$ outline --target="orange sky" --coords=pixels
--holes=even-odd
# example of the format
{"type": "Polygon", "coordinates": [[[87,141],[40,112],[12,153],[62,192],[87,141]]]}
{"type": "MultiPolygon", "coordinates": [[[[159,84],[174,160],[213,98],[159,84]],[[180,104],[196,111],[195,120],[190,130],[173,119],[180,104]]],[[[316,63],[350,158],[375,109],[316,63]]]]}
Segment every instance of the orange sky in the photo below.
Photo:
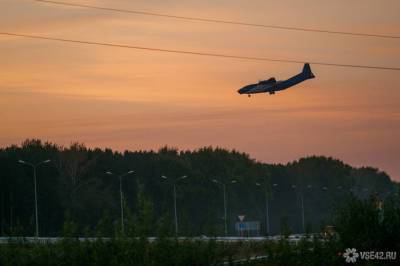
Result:
{"type": "MultiPolygon", "coordinates": [[[[129,149],[156,149],[163,145],[191,149],[209,145],[238,149],[261,161],[283,163],[309,155],[324,155],[336,157],[356,166],[369,165],[386,171],[394,178],[400,181],[400,85],[399,72],[312,66],[316,78],[274,95],[239,96],[235,91],[244,85],[274,76],[279,80],[300,72],[300,65],[169,54],[6,37],[0,36],[0,117],[1,121],[0,146],[18,143],[27,138],[39,138],[66,145],[74,141],[84,142],[89,146],[109,147],[120,150],[129,149]]],[[[66,7],[39,3],[29,0],[0,0],[0,31],[142,46],[311,61],[380,65],[399,67],[400,57],[400,40],[396,40],[284,31],[178,20],[66,7]]],[[[92,1],[76,0],[70,2],[181,15],[245,21],[257,23],[400,35],[400,2],[396,0],[318,1],[295,1],[195,0],[187,1],[163,0],[137,1],[115,0],[92,1]]]]}

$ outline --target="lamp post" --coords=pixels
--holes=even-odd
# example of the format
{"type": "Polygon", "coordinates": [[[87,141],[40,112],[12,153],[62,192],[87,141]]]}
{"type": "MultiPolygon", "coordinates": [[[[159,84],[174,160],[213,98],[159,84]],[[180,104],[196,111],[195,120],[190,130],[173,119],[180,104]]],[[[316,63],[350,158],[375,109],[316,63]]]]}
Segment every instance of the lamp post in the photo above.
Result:
{"type": "MultiPolygon", "coordinates": [[[[269,188],[267,182],[264,182],[265,194],[265,202],[266,218],[266,234],[269,235],[270,233],[269,213],[269,188]]],[[[255,182],[256,186],[262,187],[262,184],[255,182]]]]}
{"type": "MultiPolygon", "coordinates": [[[[174,214],[175,228],[175,232],[176,238],[178,235],[178,221],[177,212],[177,208],[176,197],[177,199],[176,192],[176,184],[177,182],[186,178],[188,177],[185,175],[173,180],[173,186],[174,204],[174,214]]],[[[167,176],[163,175],[162,174],[161,178],[168,180],[169,178],[167,176]]]]}
{"type": "MultiPolygon", "coordinates": [[[[300,199],[301,203],[302,217],[302,225],[303,233],[305,233],[305,218],[304,203],[304,199],[303,190],[301,186],[300,188],[300,199]]],[[[298,187],[295,185],[291,185],[292,189],[296,189],[298,187]]],[[[311,185],[307,185],[307,189],[311,189],[312,187],[311,185]]]]}
{"type": "Polygon", "coordinates": [[[39,230],[38,211],[37,192],[37,178],[36,170],[38,166],[49,163],[52,160],[47,159],[47,160],[35,164],[21,160],[18,161],[19,163],[30,166],[33,168],[34,182],[34,187],[35,205],[35,217],[36,237],[39,237],[39,230]]]}
{"type": "MultiPolygon", "coordinates": [[[[228,233],[227,230],[227,208],[226,191],[226,183],[224,183],[215,179],[214,179],[211,181],[217,184],[220,184],[222,186],[223,190],[224,209],[224,231],[226,237],[228,233]]],[[[231,180],[229,183],[233,184],[238,182],[235,180],[231,180]]]]}
{"type": "MultiPolygon", "coordinates": [[[[119,179],[119,181],[120,187],[119,185],[120,191],[120,200],[121,218],[121,225],[122,233],[124,233],[124,216],[123,199],[122,181],[122,177],[131,174],[135,172],[131,170],[132,171],[129,171],[120,175],[117,175],[119,179]]],[[[106,174],[111,175],[115,175],[113,172],[109,171],[107,171],[106,174]]]]}

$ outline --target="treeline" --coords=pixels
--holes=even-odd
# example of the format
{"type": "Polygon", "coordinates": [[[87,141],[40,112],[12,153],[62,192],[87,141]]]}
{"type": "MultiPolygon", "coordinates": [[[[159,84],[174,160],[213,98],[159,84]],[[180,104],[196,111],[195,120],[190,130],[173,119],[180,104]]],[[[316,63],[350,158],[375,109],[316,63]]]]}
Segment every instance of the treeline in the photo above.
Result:
{"type": "Polygon", "coordinates": [[[189,236],[210,235],[224,235],[224,211],[222,186],[213,182],[213,178],[226,185],[228,234],[235,235],[234,225],[238,215],[245,215],[246,221],[260,221],[265,233],[265,189],[269,198],[270,230],[272,234],[280,233],[283,229],[302,233],[302,213],[300,199],[303,198],[304,214],[308,232],[316,232],[332,221],[332,208],[350,195],[364,198],[372,194],[385,198],[395,190],[395,185],[385,173],[370,167],[354,168],[338,160],[325,157],[309,157],[284,165],[257,162],[244,153],[217,148],[207,147],[192,151],[179,151],[173,148],[164,147],[157,151],[133,151],[117,152],[110,149],[90,149],[81,144],[76,143],[67,148],[51,143],[44,143],[39,140],[27,140],[20,146],[10,146],[0,150],[0,235],[33,235],[35,231],[35,210],[33,168],[18,161],[35,164],[49,160],[37,167],[38,214],[40,236],[59,236],[67,229],[78,235],[92,235],[100,231],[103,237],[112,235],[120,225],[120,184],[117,176],[130,171],[135,172],[122,177],[123,203],[126,223],[136,224],[135,230],[144,236],[173,235],[174,231],[173,187],[172,180],[187,176],[176,183],[177,192],[177,212],[179,224],[179,235],[189,236]],[[115,175],[105,174],[112,171],[115,175]]]}

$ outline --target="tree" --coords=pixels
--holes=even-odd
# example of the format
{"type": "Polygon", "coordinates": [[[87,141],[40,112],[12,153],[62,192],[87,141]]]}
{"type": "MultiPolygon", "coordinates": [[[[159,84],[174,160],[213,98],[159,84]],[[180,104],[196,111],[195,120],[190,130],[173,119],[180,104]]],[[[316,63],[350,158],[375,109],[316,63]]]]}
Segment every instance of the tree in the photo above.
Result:
{"type": "Polygon", "coordinates": [[[144,186],[138,182],[137,205],[137,209],[136,207],[137,212],[135,217],[136,223],[136,231],[139,236],[144,237],[149,236],[155,231],[154,228],[154,223],[153,204],[151,200],[147,197],[146,196],[144,190],[144,186]]]}
{"type": "Polygon", "coordinates": [[[347,200],[338,206],[337,205],[334,221],[339,238],[343,248],[353,247],[362,250],[400,250],[400,231],[399,227],[400,221],[400,201],[399,196],[394,195],[384,200],[375,195],[371,196],[366,199],[362,199],[358,198],[353,195],[347,200]]]}

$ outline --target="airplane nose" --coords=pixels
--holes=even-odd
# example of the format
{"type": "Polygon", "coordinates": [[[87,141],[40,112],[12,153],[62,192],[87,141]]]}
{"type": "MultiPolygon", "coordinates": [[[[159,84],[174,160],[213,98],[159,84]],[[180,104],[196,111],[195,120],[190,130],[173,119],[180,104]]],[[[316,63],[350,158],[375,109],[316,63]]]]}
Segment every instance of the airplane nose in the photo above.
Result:
{"type": "Polygon", "coordinates": [[[243,87],[237,91],[239,94],[245,94],[254,87],[254,84],[250,85],[248,85],[244,87],[243,87]]]}

